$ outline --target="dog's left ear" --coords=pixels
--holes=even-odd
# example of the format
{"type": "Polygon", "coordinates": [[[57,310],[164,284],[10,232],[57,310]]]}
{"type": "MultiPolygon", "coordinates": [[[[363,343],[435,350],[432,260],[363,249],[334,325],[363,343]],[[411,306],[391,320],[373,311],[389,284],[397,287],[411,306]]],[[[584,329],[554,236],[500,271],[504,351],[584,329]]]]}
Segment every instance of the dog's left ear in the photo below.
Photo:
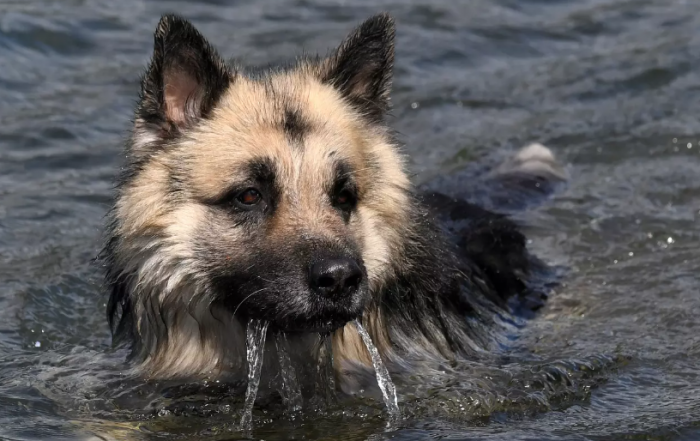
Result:
{"type": "Polygon", "coordinates": [[[390,95],[393,76],[395,25],[394,21],[387,13],[382,13],[368,19],[352,32],[332,55],[321,63],[321,81],[332,85],[340,91],[347,100],[363,114],[374,120],[381,120],[390,105],[390,95]]]}

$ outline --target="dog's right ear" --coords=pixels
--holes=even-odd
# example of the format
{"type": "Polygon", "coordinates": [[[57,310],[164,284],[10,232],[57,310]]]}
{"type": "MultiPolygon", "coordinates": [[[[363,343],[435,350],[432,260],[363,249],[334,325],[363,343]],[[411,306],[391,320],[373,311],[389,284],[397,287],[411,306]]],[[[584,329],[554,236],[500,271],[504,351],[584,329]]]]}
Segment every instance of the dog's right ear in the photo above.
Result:
{"type": "Polygon", "coordinates": [[[136,113],[134,148],[144,147],[154,141],[172,138],[207,116],[233,79],[231,71],[209,43],[189,21],[174,15],[166,15],[161,18],[154,35],[154,52],[146,73],[142,79],[140,101],[136,113]]]}

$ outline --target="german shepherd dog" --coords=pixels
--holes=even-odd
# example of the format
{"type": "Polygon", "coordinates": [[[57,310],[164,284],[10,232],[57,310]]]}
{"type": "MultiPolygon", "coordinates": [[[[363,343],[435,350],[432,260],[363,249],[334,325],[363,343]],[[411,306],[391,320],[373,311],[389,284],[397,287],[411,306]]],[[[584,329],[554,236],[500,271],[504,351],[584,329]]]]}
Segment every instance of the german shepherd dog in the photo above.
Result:
{"type": "MultiPolygon", "coordinates": [[[[147,379],[222,378],[245,370],[245,329],[249,318],[270,321],[270,332],[283,332],[290,336],[331,334],[335,373],[341,381],[354,369],[372,369],[370,357],[352,321],[360,318],[390,370],[410,369],[412,361],[424,358],[444,360],[467,359],[489,347],[489,330],[498,322],[496,316],[519,305],[535,309],[544,297],[531,288],[532,274],[543,265],[527,252],[525,238],[516,225],[505,216],[434,191],[421,192],[410,183],[398,144],[386,121],[390,106],[395,28],[393,20],[384,13],[366,20],[326,57],[304,57],[286,66],[260,71],[228,66],[191,23],[177,16],[163,16],[155,32],[153,57],[142,80],[138,105],[102,253],[110,295],[107,312],[114,335],[130,342],[135,366],[147,379]]],[[[562,180],[563,173],[548,148],[532,144],[494,173],[493,186],[542,193],[549,183],[562,180]]]]}

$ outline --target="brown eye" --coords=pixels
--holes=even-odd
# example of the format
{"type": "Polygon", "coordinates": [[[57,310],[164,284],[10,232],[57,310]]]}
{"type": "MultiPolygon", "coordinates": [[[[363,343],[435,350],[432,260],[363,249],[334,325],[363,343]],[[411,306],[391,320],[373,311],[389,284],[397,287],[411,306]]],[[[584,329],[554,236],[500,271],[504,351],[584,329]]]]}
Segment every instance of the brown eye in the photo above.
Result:
{"type": "Polygon", "coordinates": [[[355,197],[353,193],[347,190],[343,190],[335,196],[334,201],[333,200],[335,206],[340,208],[344,210],[350,210],[354,207],[355,203],[355,197]]]}
{"type": "Polygon", "coordinates": [[[249,188],[241,192],[237,197],[237,201],[244,205],[255,205],[259,203],[262,199],[260,192],[253,188],[249,188]]]}
{"type": "Polygon", "coordinates": [[[336,204],[341,205],[347,204],[349,201],[349,195],[347,194],[340,194],[336,199],[336,204]]]}

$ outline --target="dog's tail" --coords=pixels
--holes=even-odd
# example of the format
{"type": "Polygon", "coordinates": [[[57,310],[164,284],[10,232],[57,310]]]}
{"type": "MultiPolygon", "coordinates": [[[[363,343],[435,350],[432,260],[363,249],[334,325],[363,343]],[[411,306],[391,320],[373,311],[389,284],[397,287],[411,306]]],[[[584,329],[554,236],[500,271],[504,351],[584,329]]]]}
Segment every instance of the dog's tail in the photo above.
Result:
{"type": "Polygon", "coordinates": [[[424,192],[439,192],[452,198],[467,201],[486,209],[506,214],[527,209],[539,205],[566,186],[569,180],[568,171],[556,158],[552,150],[539,143],[533,143],[525,146],[499,164],[489,167],[489,159],[472,164],[460,171],[439,177],[424,184],[419,189],[424,192]],[[484,169],[491,169],[486,173],[480,173],[484,169]]]}
{"type": "Polygon", "coordinates": [[[502,163],[491,172],[480,187],[484,190],[488,207],[503,212],[523,210],[540,204],[567,185],[569,178],[567,170],[559,163],[550,149],[539,143],[532,143],[522,148],[502,163]]]}
{"type": "Polygon", "coordinates": [[[514,155],[499,166],[494,172],[495,175],[505,175],[514,174],[531,176],[553,181],[568,181],[568,175],[565,169],[556,159],[553,153],[550,149],[539,143],[532,143],[522,148],[514,155]]]}

